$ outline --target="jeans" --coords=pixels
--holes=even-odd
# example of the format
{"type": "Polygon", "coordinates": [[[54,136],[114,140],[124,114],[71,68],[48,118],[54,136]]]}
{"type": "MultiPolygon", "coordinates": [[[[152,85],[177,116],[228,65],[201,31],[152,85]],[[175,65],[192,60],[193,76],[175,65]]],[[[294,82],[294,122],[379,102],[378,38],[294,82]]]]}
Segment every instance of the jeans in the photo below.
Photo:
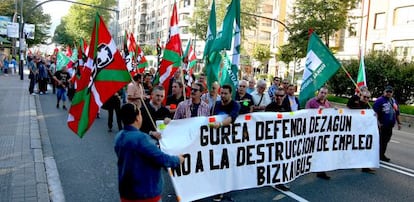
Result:
{"type": "Polygon", "coordinates": [[[57,97],[58,103],[60,100],[65,101],[66,101],[67,97],[66,99],[66,89],[64,88],[57,88],[57,97]]]}

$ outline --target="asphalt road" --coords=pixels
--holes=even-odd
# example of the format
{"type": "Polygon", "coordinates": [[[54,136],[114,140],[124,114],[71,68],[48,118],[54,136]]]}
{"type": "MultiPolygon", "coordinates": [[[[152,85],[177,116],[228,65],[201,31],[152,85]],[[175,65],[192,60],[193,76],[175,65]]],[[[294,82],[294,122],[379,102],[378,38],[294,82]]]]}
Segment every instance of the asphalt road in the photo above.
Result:
{"type": "MultiPolygon", "coordinates": [[[[226,201],[361,201],[414,201],[414,129],[404,129],[404,131],[395,131],[387,153],[391,160],[390,164],[382,164],[375,174],[362,173],[360,169],[340,170],[329,172],[332,179],[328,181],[316,178],[314,174],[309,174],[298,178],[290,184],[291,192],[284,192],[268,187],[236,191],[226,194],[226,201]]],[[[40,95],[40,100],[59,173],[65,197],[67,202],[98,201],[119,201],[117,182],[116,157],[113,148],[113,141],[116,131],[108,134],[106,124],[108,111],[102,110],[100,119],[96,119],[92,127],[82,139],[73,134],[66,125],[67,111],[56,109],[56,97],[52,94],[40,95]]],[[[177,201],[168,176],[164,175],[165,181],[163,196],[163,201],[177,201]]],[[[211,201],[211,197],[199,201],[211,201]]]]}

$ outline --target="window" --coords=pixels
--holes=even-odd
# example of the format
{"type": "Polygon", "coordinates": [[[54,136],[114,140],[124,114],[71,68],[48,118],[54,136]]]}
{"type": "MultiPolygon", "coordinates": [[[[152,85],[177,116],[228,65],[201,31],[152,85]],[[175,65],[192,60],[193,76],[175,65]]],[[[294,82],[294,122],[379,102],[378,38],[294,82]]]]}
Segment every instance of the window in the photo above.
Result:
{"type": "Polygon", "coordinates": [[[189,27],[183,27],[181,28],[182,32],[180,33],[184,34],[188,34],[189,33],[188,28],[189,27]]]}
{"type": "Polygon", "coordinates": [[[262,11],[263,13],[272,14],[273,10],[273,6],[272,5],[264,4],[262,7],[262,11]]]}
{"type": "Polygon", "coordinates": [[[375,51],[381,52],[384,51],[384,45],[381,43],[373,43],[373,45],[372,50],[375,51]]]}
{"type": "Polygon", "coordinates": [[[393,25],[405,25],[409,24],[414,25],[414,14],[413,16],[414,9],[414,5],[410,6],[397,8],[394,10],[393,23],[393,25]]]}
{"type": "Polygon", "coordinates": [[[348,31],[348,35],[349,37],[353,37],[357,36],[357,28],[356,30],[357,23],[350,23],[350,24],[347,31],[348,31]]]}
{"type": "Polygon", "coordinates": [[[386,17],[385,13],[376,13],[375,16],[374,29],[384,29],[385,27],[386,21],[386,17]]]}
{"type": "Polygon", "coordinates": [[[191,5],[191,0],[184,0],[184,7],[187,7],[191,5]]]}
{"type": "Polygon", "coordinates": [[[189,19],[189,14],[180,14],[179,16],[179,20],[182,21],[189,19]]]}
{"type": "Polygon", "coordinates": [[[259,32],[259,39],[262,40],[270,40],[270,36],[271,36],[270,32],[259,32]]]}
{"type": "Polygon", "coordinates": [[[261,25],[264,26],[271,27],[272,23],[272,21],[268,19],[261,19],[261,25]]]}

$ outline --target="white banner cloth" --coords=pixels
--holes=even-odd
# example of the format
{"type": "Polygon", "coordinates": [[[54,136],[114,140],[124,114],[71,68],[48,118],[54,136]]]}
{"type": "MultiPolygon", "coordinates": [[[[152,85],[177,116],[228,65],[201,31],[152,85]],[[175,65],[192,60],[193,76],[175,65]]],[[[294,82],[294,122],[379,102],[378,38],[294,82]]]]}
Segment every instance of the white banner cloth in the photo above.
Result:
{"type": "Polygon", "coordinates": [[[355,168],[370,168],[379,167],[379,139],[376,116],[374,110],[324,109],[308,109],[289,113],[259,112],[239,116],[234,124],[216,129],[208,127],[209,122],[220,121],[225,116],[203,117],[171,121],[162,132],[161,149],[170,154],[184,154],[185,162],[177,169],[171,169],[172,180],[178,196],[183,201],[191,201],[217,194],[231,191],[272,185],[290,182],[302,175],[313,172],[355,168]]]}

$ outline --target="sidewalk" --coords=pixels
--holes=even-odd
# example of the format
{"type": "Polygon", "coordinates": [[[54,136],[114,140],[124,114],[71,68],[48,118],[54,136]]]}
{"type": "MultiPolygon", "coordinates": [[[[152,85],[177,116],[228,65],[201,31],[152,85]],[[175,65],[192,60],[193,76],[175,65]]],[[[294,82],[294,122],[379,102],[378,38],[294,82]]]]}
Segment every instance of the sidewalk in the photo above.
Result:
{"type": "MultiPolygon", "coordinates": [[[[51,201],[56,188],[51,187],[50,184],[59,184],[54,187],[60,187],[60,183],[58,175],[56,176],[57,170],[46,129],[43,121],[43,126],[39,125],[42,121],[38,113],[41,109],[35,106],[40,106],[39,99],[39,95],[29,95],[28,90],[29,80],[28,82],[27,71],[22,81],[18,74],[0,75],[0,177],[0,201],[38,201],[40,202],[51,201]],[[42,146],[48,148],[46,151],[42,146]]],[[[64,201],[64,197],[57,197],[55,201],[64,201]]],[[[60,193],[58,195],[64,195],[60,193]]]]}

